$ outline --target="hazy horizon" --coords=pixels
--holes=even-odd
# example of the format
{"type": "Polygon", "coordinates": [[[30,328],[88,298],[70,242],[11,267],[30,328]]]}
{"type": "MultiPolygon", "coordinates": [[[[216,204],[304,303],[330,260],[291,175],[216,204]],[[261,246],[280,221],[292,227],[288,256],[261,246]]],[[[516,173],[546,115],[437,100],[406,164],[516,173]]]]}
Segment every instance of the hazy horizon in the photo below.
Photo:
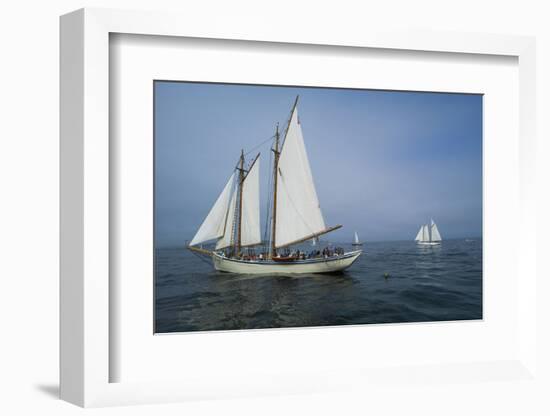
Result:
{"type": "MultiPolygon", "coordinates": [[[[398,243],[407,242],[416,243],[413,239],[389,240],[363,240],[361,237],[361,243],[364,243],[363,250],[367,244],[390,243],[398,243]]],[[[338,241],[328,238],[324,239],[321,239],[317,245],[318,246],[324,247],[324,244],[329,243],[335,246],[349,244],[347,245],[352,245],[352,237],[347,241],[338,241]]],[[[467,239],[478,240],[482,240],[482,236],[463,236],[465,237],[446,238],[443,240],[448,241],[458,241],[467,239]]],[[[155,248],[160,249],[164,249],[183,248],[182,244],[166,244],[168,245],[157,244],[155,248]]],[[[213,245],[215,243],[204,243],[203,246],[213,245]]],[[[434,249],[434,247],[425,247],[423,248],[428,249],[434,249]]],[[[309,245],[309,241],[300,244],[309,245]]],[[[311,245],[312,249],[315,247],[311,245]]],[[[300,245],[298,244],[296,247],[300,245]]]]}
{"type": "MultiPolygon", "coordinates": [[[[482,237],[482,95],[412,92],[187,83],[162,81],[155,84],[155,247],[181,246],[193,237],[232,172],[242,148],[247,152],[273,135],[276,123],[284,126],[296,96],[300,94],[299,115],[311,167],[322,211],[327,225],[343,224],[343,228],[326,236],[323,240],[337,242],[351,241],[355,230],[364,242],[378,242],[413,240],[420,226],[433,218],[444,239],[482,237]]],[[[262,233],[265,224],[270,143],[266,143],[248,156],[261,152],[260,170],[262,233]]]]}

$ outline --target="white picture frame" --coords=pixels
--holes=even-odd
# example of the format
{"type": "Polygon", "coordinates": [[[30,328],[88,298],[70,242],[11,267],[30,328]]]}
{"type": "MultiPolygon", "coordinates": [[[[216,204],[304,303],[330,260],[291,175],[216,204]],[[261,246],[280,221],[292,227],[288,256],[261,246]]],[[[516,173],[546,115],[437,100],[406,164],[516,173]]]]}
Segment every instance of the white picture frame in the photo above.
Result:
{"type": "Polygon", "coordinates": [[[295,29],[280,31],[275,23],[243,28],[235,34],[230,23],[221,20],[208,27],[184,15],[99,9],[83,9],[61,17],[61,340],[61,398],[81,406],[99,406],[188,400],[195,398],[236,397],[281,393],[320,392],[343,388],[342,379],[349,378],[348,383],[370,383],[405,376],[394,369],[382,368],[370,371],[369,376],[350,368],[331,369],[331,377],[320,382],[316,374],[278,374],[261,381],[236,380],[232,385],[213,383],[211,379],[196,376],[182,381],[110,382],[110,364],[117,359],[110,349],[110,314],[111,302],[109,277],[112,265],[109,249],[110,207],[110,176],[111,162],[109,148],[109,36],[113,33],[311,45],[330,45],[337,47],[373,48],[463,54],[504,55],[518,58],[519,71],[519,205],[517,256],[521,276],[517,296],[518,354],[505,360],[457,365],[449,363],[423,368],[419,361],[420,378],[429,379],[440,373],[451,379],[478,381],[467,369],[493,371],[519,380],[536,375],[536,263],[534,245],[536,225],[534,193],[535,159],[535,43],[533,38],[502,35],[451,33],[361,31],[330,33],[313,25],[306,31],[295,29]]]}

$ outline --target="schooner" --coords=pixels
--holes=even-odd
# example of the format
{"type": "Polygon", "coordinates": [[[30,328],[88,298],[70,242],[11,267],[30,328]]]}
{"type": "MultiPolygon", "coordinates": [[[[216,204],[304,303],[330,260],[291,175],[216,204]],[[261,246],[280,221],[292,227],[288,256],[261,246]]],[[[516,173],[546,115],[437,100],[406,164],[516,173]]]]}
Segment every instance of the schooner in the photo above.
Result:
{"type": "Polygon", "coordinates": [[[346,252],[342,249],[315,250],[307,253],[289,248],[309,240],[315,241],[322,235],[341,228],[341,225],[327,226],[322,215],[304,142],[297,109],[298,97],[296,97],[282,142],[277,125],[271,150],[273,154],[273,167],[268,205],[269,237],[263,242],[261,237],[259,169],[260,153],[246,166],[243,150],[238,163],[225,186],[193,238],[187,247],[194,252],[210,257],[216,270],[226,272],[246,274],[295,273],[330,273],[339,272],[351,266],[361,254],[362,250],[346,252]],[[213,250],[203,248],[200,244],[215,242],[213,250]]]}
{"type": "Polygon", "coordinates": [[[419,230],[415,239],[416,242],[421,245],[437,245],[441,244],[442,239],[436,224],[432,218],[429,225],[427,224],[421,226],[419,230]]]}

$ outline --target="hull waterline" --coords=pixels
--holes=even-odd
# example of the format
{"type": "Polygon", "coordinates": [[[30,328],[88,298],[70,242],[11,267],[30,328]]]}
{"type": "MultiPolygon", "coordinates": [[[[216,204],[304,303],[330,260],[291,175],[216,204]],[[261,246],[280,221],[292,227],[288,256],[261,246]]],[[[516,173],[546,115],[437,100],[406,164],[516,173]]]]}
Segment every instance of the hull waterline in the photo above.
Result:
{"type": "Polygon", "coordinates": [[[427,246],[432,246],[441,245],[441,242],[417,242],[418,245],[427,246]]]}
{"type": "Polygon", "coordinates": [[[212,258],[215,269],[224,272],[240,274],[303,274],[326,273],[335,273],[342,272],[353,264],[359,257],[362,253],[362,249],[343,254],[342,256],[287,262],[257,261],[251,261],[227,258],[217,253],[212,253],[212,258]]]}

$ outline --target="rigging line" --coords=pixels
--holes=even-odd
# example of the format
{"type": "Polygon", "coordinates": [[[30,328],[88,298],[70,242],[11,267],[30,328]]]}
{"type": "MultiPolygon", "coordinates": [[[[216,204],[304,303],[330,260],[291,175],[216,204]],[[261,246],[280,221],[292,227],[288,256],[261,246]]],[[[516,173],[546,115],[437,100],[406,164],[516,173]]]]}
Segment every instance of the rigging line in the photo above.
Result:
{"type": "Polygon", "coordinates": [[[273,134],[272,136],[262,142],[249,150],[243,154],[245,155],[245,156],[251,153],[267,143],[268,142],[272,140],[275,136],[273,134]]]}
{"type": "Polygon", "coordinates": [[[202,261],[206,263],[207,263],[210,267],[211,263],[199,254],[190,250],[193,255],[194,255],[202,261]]]}

